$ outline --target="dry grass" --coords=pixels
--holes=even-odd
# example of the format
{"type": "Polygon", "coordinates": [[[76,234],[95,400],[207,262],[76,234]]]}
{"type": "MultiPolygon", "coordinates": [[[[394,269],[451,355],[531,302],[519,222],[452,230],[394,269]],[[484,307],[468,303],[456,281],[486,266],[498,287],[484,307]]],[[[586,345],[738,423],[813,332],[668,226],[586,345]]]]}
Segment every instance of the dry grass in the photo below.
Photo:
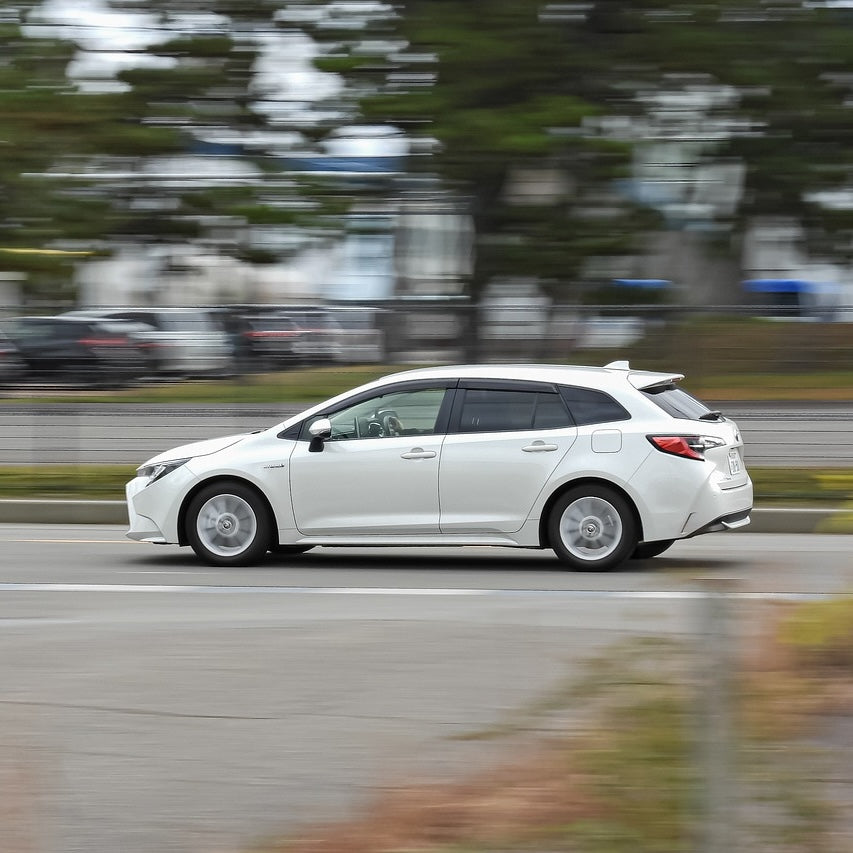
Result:
{"type": "Polygon", "coordinates": [[[475,778],[450,784],[398,787],[383,790],[360,818],[338,824],[306,828],[296,837],[254,848],[260,853],[376,853],[392,851],[423,851],[446,849],[464,842],[466,849],[515,849],[546,838],[553,827],[569,821],[604,813],[603,805],[590,795],[587,785],[570,767],[564,744],[556,743],[544,745],[517,762],[508,764],[475,778]]]}
{"type": "MultiPolygon", "coordinates": [[[[530,747],[526,753],[494,770],[463,782],[387,787],[357,818],[329,825],[306,827],[297,835],[269,841],[253,849],[257,853],[511,853],[526,851],[541,853],[631,853],[693,850],[696,842],[695,747],[690,738],[695,688],[683,667],[695,650],[645,642],[609,651],[608,656],[592,663],[588,677],[574,689],[560,689],[567,707],[585,703],[590,729],[530,747]]],[[[853,848],[853,839],[834,836],[833,812],[822,799],[813,756],[803,748],[803,737],[821,723],[821,714],[853,713],[853,669],[839,652],[838,634],[844,635],[853,614],[853,601],[844,605],[773,606],[762,611],[763,629],[738,662],[737,708],[740,763],[739,841],[756,851],[839,851],[853,848]],[[829,611],[834,629],[825,628],[829,611]]],[[[535,715],[541,702],[533,702],[526,713],[535,715]]],[[[553,713],[555,697],[544,704],[553,713]]]]}

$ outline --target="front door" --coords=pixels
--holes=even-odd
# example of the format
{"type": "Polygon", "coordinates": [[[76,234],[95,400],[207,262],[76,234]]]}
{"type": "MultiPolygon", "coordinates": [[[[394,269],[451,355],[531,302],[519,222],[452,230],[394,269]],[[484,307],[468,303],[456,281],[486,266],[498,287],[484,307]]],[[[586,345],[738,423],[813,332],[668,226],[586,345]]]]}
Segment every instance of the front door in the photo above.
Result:
{"type": "Polygon", "coordinates": [[[332,433],[320,452],[311,452],[309,441],[298,440],[290,460],[290,486],[296,526],[303,535],[335,536],[436,534],[439,530],[438,474],[443,434],[436,433],[436,423],[447,391],[442,387],[397,391],[365,400],[330,414],[332,433]]]}

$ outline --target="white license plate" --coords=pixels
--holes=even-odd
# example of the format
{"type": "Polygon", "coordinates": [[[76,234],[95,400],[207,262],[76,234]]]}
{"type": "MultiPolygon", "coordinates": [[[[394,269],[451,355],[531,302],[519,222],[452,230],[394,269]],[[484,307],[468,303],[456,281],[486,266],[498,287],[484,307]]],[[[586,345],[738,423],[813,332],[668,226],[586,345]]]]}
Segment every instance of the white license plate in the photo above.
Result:
{"type": "Polygon", "coordinates": [[[734,449],[729,451],[728,456],[728,462],[730,474],[735,475],[741,473],[741,462],[739,454],[737,450],[734,449]]]}

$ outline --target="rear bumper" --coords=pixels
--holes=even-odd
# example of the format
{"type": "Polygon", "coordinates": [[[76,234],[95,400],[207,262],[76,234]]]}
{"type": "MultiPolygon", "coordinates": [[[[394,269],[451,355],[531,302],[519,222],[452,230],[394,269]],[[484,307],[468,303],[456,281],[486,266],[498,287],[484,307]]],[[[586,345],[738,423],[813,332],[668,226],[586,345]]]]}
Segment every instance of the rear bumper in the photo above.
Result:
{"type": "Polygon", "coordinates": [[[728,514],[709,522],[689,535],[688,538],[708,533],[736,530],[744,527],[750,524],[752,507],[748,509],[728,514]]]}

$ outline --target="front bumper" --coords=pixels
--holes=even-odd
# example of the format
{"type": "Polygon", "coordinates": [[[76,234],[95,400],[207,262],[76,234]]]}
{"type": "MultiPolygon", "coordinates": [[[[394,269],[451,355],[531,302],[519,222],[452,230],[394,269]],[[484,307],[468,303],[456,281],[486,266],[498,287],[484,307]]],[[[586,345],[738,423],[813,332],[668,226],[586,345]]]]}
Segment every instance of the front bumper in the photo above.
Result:
{"type": "Polygon", "coordinates": [[[156,544],[167,544],[166,537],[153,519],[137,511],[134,500],[136,496],[142,492],[146,485],[146,481],[138,477],[127,483],[125,489],[129,520],[129,528],[126,534],[128,538],[138,541],[150,542],[156,544]]]}

